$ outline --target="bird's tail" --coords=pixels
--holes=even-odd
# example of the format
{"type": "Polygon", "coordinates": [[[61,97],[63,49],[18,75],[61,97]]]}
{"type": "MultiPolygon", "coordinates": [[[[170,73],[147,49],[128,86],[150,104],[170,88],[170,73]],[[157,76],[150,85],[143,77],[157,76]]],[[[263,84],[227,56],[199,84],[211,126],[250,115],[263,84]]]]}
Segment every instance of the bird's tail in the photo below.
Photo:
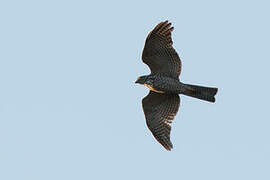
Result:
{"type": "Polygon", "coordinates": [[[182,93],[182,94],[196,98],[207,101],[211,102],[215,102],[215,96],[218,90],[217,88],[207,87],[200,86],[196,85],[184,84],[185,89],[182,93]]]}

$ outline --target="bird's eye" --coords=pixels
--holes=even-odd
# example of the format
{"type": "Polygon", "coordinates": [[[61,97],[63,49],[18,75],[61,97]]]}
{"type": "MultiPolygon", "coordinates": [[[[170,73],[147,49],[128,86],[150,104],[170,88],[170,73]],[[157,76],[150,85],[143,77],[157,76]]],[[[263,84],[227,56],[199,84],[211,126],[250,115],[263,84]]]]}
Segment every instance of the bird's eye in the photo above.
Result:
{"type": "Polygon", "coordinates": [[[140,76],[139,78],[138,76],[137,81],[140,80],[140,76]]]}

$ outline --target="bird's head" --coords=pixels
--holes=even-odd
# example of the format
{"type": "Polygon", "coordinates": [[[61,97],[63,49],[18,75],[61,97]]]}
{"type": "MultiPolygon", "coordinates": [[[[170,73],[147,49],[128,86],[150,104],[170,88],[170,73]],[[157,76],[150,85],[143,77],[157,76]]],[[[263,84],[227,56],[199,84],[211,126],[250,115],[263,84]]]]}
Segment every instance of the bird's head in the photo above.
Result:
{"type": "Polygon", "coordinates": [[[142,84],[142,85],[146,84],[148,77],[149,76],[140,76],[140,78],[139,76],[135,82],[136,83],[142,84]]]}

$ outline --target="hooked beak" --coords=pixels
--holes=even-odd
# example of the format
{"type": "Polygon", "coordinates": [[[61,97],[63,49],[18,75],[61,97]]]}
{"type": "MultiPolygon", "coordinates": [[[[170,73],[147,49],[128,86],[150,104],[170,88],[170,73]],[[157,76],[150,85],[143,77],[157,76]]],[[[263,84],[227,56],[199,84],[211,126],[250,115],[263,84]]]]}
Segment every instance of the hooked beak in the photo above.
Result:
{"type": "Polygon", "coordinates": [[[135,82],[135,83],[139,83],[140,79],[140,76],[135,82]]]}

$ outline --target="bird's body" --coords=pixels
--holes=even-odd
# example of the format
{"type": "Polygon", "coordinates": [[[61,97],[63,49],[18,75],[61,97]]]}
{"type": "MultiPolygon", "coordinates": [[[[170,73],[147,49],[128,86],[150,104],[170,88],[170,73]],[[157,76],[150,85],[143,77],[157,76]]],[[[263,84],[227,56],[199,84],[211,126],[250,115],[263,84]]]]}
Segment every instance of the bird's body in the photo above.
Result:
{"type": "Polygon", "coordinates": [[[179,109],[180,102],[180,98],[178,94],[182,94],[210,102],[215,102],[215,96],[217,92],[217,88],[206,87],[195,85],[185,84],[179,81],[179,76],[182,68],[181,61],[177,53],[172,46],[173,43],[171,37],[171,33],[174,29],[168,21],[160,23],[151,31],[147,37],[142,57],[144,63],[145,63],[150,67],[151,73],[150,75],[142,76],[137,79],[136,83],[144,85],[150,89],[149,93],[142,101],[142,103],[147,125],[154,136],[167,150],[171,150],[173,146],[170,140],[171,123],[179,109]]]}
{"type": "Polygon", "coordinates": [[[182,89],[183,89],[183,85],[179,80],[169,77],[159,74],[153,74],[155,75],[150,75],[149,74],[147,83],[143,84],[146,86],[151,90],[158,92],[169,94],[177,94],[181,93],[182,89]],[[150,87],[152,88],[149,88],[150,87]]]}

